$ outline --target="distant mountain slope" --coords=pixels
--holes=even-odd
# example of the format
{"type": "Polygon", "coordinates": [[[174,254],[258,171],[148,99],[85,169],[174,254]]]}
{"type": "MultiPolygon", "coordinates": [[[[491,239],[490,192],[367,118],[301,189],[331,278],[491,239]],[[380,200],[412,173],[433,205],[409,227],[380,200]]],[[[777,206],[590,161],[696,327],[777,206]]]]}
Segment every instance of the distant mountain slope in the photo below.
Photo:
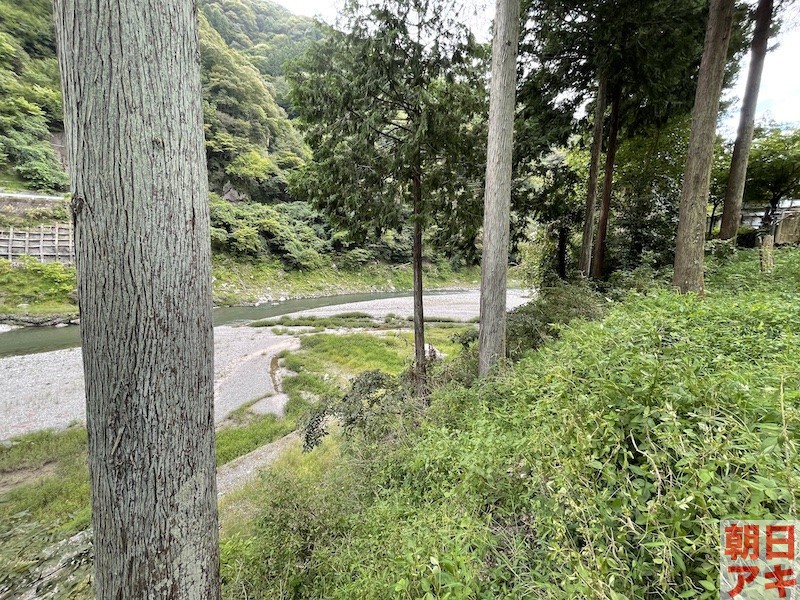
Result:
{"type": "MultiPolygon", "coordinates": [[[[200,34],[203,75],[204,111],[211,189],[221,192],[230,185],[257,200],[268,202],[285,199],[285,171],[302,163],[308,152],[281,104],[286,106],[282,65],[318,35],[311,20],[296,16],[267,0],[201,0],[200,34]]],[[[50,144],[51,135],[62,130],[61,97],[52,21],[52,8],[49,0],[28,0],[21,9],[18,0],[0,0],[0,187],[23,187],[44,192],[66,189],[67,179],[50,144]]]]}
{"type": "Polygon", "coordinates": [[[50,131],[59,131],[62,127],[61,97],[50,0],[29,0],[22,5],[18,0],[0,0],[0,187],[23,187],[48,192],[64,190],[68,180],[49,142],[50,131]]]}

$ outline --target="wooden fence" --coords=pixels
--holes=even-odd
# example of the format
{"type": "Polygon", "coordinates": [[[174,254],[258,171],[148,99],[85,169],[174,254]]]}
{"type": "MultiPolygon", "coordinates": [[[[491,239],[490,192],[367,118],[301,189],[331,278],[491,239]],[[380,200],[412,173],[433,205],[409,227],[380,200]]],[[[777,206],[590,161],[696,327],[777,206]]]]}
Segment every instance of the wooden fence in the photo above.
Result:
{"type": "Polygon", "coordinates": [[[6,230],[0,230],[0,257],[11,261],[20,259],[24,255],[30,256],[42,262],[59,262],[65,264],[74,264],[74,243],[72,226],[68,224],[55,224],[30,228],[10,228],[6,230]]]}

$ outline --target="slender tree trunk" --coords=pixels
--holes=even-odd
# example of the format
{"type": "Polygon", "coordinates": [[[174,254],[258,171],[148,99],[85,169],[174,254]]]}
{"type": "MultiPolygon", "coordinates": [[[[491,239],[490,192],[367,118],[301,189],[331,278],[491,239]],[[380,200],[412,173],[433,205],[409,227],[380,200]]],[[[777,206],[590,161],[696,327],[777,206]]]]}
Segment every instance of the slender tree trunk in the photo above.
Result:
{"type": "Polygon", "coordinates": [[[602,149],[603,126],[606,104],[606,92],[607,80],[606,76],[600,76],[599,81],[594,122],[589,175],[588,183],[580,261],[579,269],[584,277],[588,277],[590,273],[594,235],[594,223],[598,176],[602,149]]]}
{"type": "Polygon", "coordinates": [[[79,301],[86,394],[88,446],[95,556],[95,592],[100,599],[183,598],[219,599],[219,567],[213,408],[213,355],[208,192],[203,129],[196,6],[191,0],[121,0],[107,4],[83,0],[55,0],[55,16],[73,197],[79,301]]]}
{"type": "Polygon", "coordinates": [[[713,235],[714,221],[715,221],[716,213],[718,206],[716,202],[712,206],[712,211],[710,217],[708,226],[707,235],[708,239],[711,239],[713,235]]]}
{"type": "Polygon", "coordinates": [[[741,110],[737,136],[734,147],[729,178],[724,202],[720,235],[721,240],[735,238],[740,224],[742,200],[745,185],[749,154],[753,136],[755,116],[763,69],[768,43],[773,10],[773,0],[759,0],[756,15],[756,24],[751,49],[751,57],[746,87],[741,110]]]}
{"type": "Polygon", "coordinates": [[[414,227],[412,249],[413,288],[414,296],[414,331],[415,353],[415,387],[418,398],[425,398],[427,390],[426,381],[426,361],[424,323],[423,299],[422,262],[423,253],[422,248],[422,194],[421,177],[418,167],[412,177],[413,208],[414,218],[414,227]]]}
{"type": "Polygon", "coordinates": [[[492,62],[485,198],[484,203],[484,232],[481,281],[479,347],[479,375],[485,375],[497,361],[505,355],[506,290],[510,220],[514,111],[516,100],[516,71],[520,18],[520,0],[497,0],[493,35],[492,62]]]}
{"type": "Polygon", "coordinates": [[[564,227],[559,227],[558,232],[557,261],[557,273],[560,279],[565,280],[567,279],[566,259],[567,249],[567,229],[564,227]]]}
{"type": "Polygon", "coordinates": [[[704,290],[704,260],[705,226],[716,123],[733,17],[734,0],[712,0],[698,79],[698,86],[692,116],[692,123],[680,205],[673,284],[683,293],[692,292],[702,294],[704,290]]]}
{"type": "Polygon", "coordinates": [[[597,234],[595,242],[594,259],[592,266],[592,274],[595,279],[601,279],[604,266],[607,232],[610,213],[610,206],[613,188],[613,180],[615,164],[615,160],[618,144],[620,121],[621,87],[617,86],[614,91],[612,102],[611,128],[609,134],[608,148],[606,157],[603,193],[600,209],[597,234]]]}

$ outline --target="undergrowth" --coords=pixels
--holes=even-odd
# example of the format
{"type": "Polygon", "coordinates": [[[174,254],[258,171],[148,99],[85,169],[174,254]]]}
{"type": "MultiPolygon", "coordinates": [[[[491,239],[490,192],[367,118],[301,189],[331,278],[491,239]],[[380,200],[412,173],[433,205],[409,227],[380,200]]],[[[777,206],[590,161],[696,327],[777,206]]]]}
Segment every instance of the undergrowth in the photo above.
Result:
{"type": "Polygon", "coordinates": [[[340,455],[332,462],[325,447],[287,461],[252,490],[263,507],[254,518],[223,537],[224,595],[230,598],[714,598],[718,597],[719,520],[727,518],[793,519],[800,496],[800,470],[796,460],[800,414],[800,369],[795,358],[800,344],[800,250],[778,251],[774,275],[757,273],[757,255],[747,251],[709,268],[707,297],[681,296],[666,289],[628,291],[620,303],[607,307],[603,321],[580,319],[539,337],[514,367],[466,387],[457,380],[441,381],[427,408],[409,398],[400,380],[377,376],[365,379],[338,406],[345,430],[328,441],[340,455]],[[302,473],[291,467],[302,460],[302,473]]]}

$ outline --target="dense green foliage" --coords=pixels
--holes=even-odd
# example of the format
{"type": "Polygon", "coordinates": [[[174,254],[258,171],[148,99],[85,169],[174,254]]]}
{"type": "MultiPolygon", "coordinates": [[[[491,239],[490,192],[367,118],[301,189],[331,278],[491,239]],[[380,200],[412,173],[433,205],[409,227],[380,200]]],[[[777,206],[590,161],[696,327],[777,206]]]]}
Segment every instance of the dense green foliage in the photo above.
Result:
{"type": "Polygon", "coordinates": [[[341,409],[349,425],[343,438],[273,471],[254,491],[261,507],[250,527],[223,540],[227,597],[350,598],[424,597],[477,598],[510,597],[573,598],[716,597],[720,518],[792,518],[800,493],[797,459],[800,374],[794,358],[798,344],[800,252],[779,251],[774,276],[760,276],[754,252],[740,252],[710,273],[707,300],[657,289],[645,296],[635,293],[613,307],[602,322],[580,321],[560,328],[560,339],[528,354],[507,373],[463,387],[452,384],[434,393],[427,411],[395,381],[378,375],[359,380],[361,402],[345,401],[341,409]]]}
{"type": "Polygon", "coordinates": [[[297,194],[312,201],[353,238],[360,241],[379,238],[385,231],[401,231],[405,222],[437,223],[431,239],[451,254],[475,260],[473,240],[480,223],[479,178],[483,161],[482,109],[484,97],[472,38],[452,12],[451,2],[434,3],[421,0],[386,0],[376,3],[349,2],[343,15],[346,22],[343,32],[331,28],[289,72],[293,99],[315,157],[295,180],[297,194]]]}
{"type": "Polygon", "coordinates": [[[221,192],[228,184],[258,202],[286,200],[286,172],[302,164],[307,152],[301,139],[284,111],[275,101],[275,92],[243,52],[227,45],[222,36],[205,17],[200,17],[200,39],[204,100],[204,115],[210,180],[213,188],[221,192]]]}
{"type": "MultiPolygon", "coordinates": [[[[286,85],[283,81],[284,62],[302,52],[304,47],[319,35],[312,20],[297,17],[267,0],[230,0],[225,2],[203,1],[200,22],[200,39],[206,135],[210,178],[213,190],[221,192],[230,186],[256,200],[271,201],[286,199],[286,173],[304,162],[308,151],[286,114],[286,85]],[[283,107],[275,100],[281,96],[283,107]]],[[[0,175],[13,184],[15,178],[31,189],[52,192],[66,190],[67,178],[52,148],[50,136],[63,130],[60,85],[55,46],[51,3],[45,0],[26,2],[24,8],[12,0],[0,0],[0,175]]]]}
{"type": "Polygon", "coordinates": [[[237,255],[258,257],[268,254],[281,258],[289,268],[312,269],[321,266],[320,252],[331,250],[331,231],[325,219],[305,203],[297,202],[289,204],[267,205],[251,203],[231,203],[213,195],[211,199],[212,244],[214,248],[237,255]]]}
{"type": "Polygon", "coordinates": [[[59,131],[62,127],[61,94],[51,13],[51,3],[47,0],[34,0],[25,3],[24,8],[15,0],[1,0],[0,5],[0,171],[10,172],[36,189],[47,191],[60,191],[66,188],[67,179],[49,142],[50,131],[59,131]]]}
{"type": "Polygon", "coordinates": [[[750,154],[744,196],[744,201],[746,205],[769,207],[769,216],[772,220],[782,200],[799,197],[800,193],[800,128],[787,130],[775,126],[767,128],[760,128],[755,133],[753,145],[750,154]]]}
{"type": "Polygon", "coordinates": [[[284,79],[285,64],[301,55],[312,41],[319,39],[321,33],[312,19],[295,15],[286,9],[274,3],[257,0],[227,0],[223,2],[215,0],[202,0],[200,4],[203,14],[213,28],[217,31],[228,46],[242,52],[267,81],[274,93],[277,103],[290,114],[291,108],[287,95],[288,87],[284,79]]]}

